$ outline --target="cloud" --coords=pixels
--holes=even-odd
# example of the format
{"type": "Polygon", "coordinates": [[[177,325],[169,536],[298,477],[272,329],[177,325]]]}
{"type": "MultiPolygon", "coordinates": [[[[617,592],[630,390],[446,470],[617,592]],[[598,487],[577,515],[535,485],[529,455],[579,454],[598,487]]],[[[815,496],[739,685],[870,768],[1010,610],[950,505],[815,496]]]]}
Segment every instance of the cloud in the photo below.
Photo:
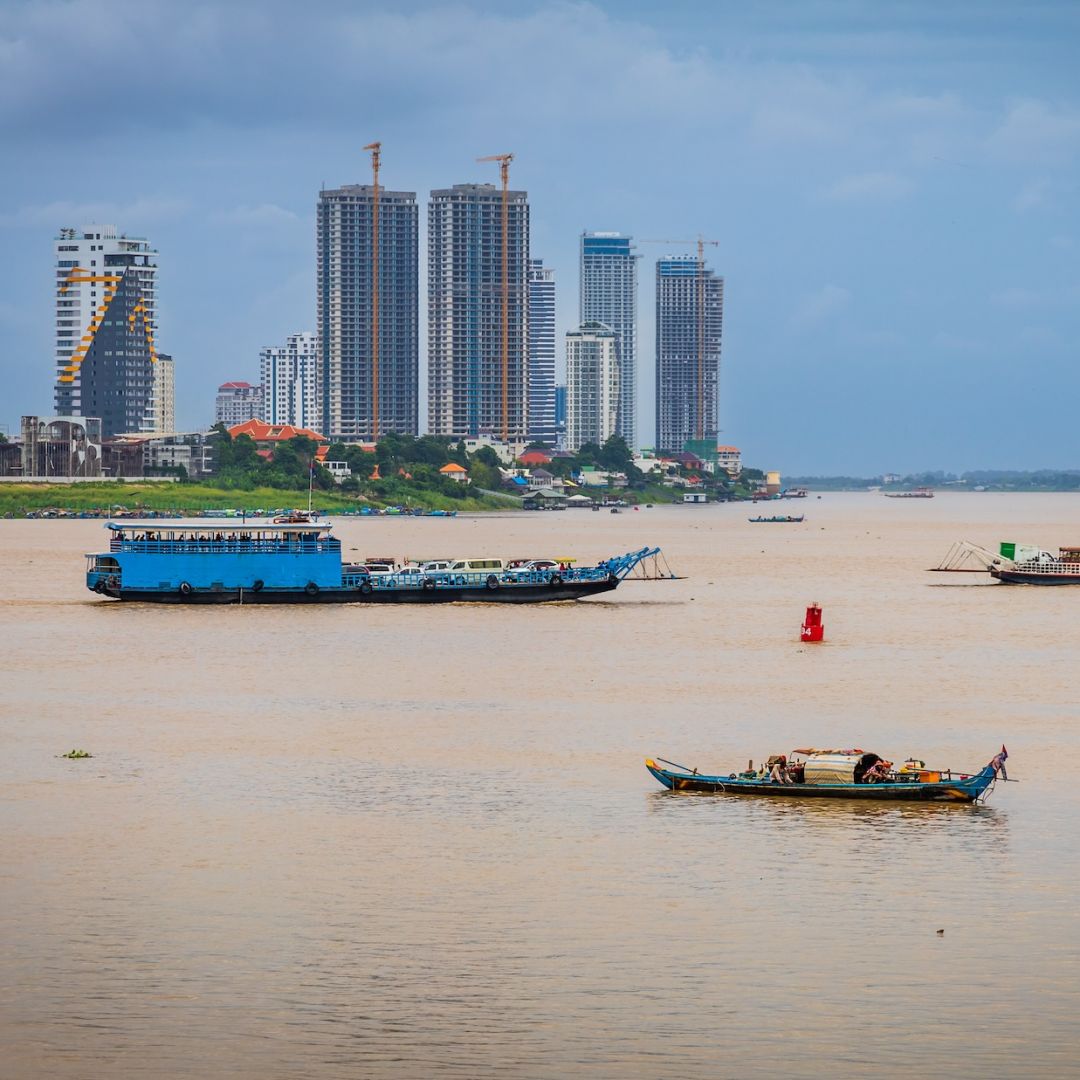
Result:
{"type": "Polygon", "coordinates": [[[0,215],[0,227],[19,227],[38,228],[43,226],[53,229],[65,226],[79,227],[91,223],[104,223],[141,226],[159,223],[182,216],[189,210],[189,204],[186,200],[166,197],[137,198],[128,204],[97,202],[80,203],[64,200],[24,206],[12,213],[0,215]]]}
{"type": "Polygon", "coordinates": [[[245,227],[256,227],[260,228],[280,226],[289,226],[299,223],[302,219],[294,212],[272,203],[263,203],[255,206],[241,205],[221,211],[212,216],[214,220],[220,223],[245,227]]]}
{"type": "Polygon", "coordinates": [[[1051,183],[1045,179],[1029,181],[1025,184],[1014,200],[1013,206],[1020,212],[1025,212],[1044,207],[1050,202],[1050,196],[1052,189],[1051,183]]]}
{"type": "Polygon", "coordinates": [[[986,141],[986,148],[992,156],[1019,163],[1028,163],[1032,161],[1058,161],[1080,152],[1080,108],[1073,106],[1054,106],[1040,100],[1025,100],[1012,105],[1003,120],[986,141]]]}
{"type": "Polygon", "coordinates": [[[804,297],[796,307],[793,320],[797,325],[805,328],[822,322],[833,317],[847,308],[851,300],[851,293],[845,288],[831,284],[827,284],[815,292],[804,297]]]}
{"type": "Polygon", "coordinates": [[[895,173],[887,172],[869,172],[844,177],[833,184],[822,193],[822,197],[829,201],[842,202],[883,202],[894,201],[908,195],[913,188],[911,181],[895,173]]]}

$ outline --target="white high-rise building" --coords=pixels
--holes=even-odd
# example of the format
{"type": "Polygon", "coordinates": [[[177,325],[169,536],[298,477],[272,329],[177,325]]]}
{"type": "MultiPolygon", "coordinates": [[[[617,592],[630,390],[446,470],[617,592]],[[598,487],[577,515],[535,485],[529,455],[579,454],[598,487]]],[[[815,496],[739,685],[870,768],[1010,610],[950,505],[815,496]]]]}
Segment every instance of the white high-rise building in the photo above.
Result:
{"type": "Polygon", "coordinates": [[[567,382],[567,449],[577,451],[586,443],[602,444],[617,431],[621,384],[621,376],[617,347],[617,335],[609,328],[598,322],[589,322],[566,334],[567,382]]]}
{"type": "Polygon", "coordinates": [[[555,408],[555,361],[556,341],[555,318],[555,271],[544,267],[542,259],[530,259],[528,293],[528,338],[527,393],[528,439],[554,446],[556,439],[555,408]]]}
{"type": "Polygon", "coordinates": [[[101,418],[103,436],[158,429],[153,405],[156,352],[156,287],[157,253],[145,239],[119,234],[115,225],[88,225],[81,228],[62,227],[55,241],[55,411],[62,416],[89,416],[101,418]]]}
{"type": "Polygon", "coordinates": [[[153,369],[153,431],[160,433],[172,433],[176,432],[174,363],[171,355],[158,353],[153,369]]]}
{"type": "Polygon", "coordinates": [[[273,425],[287,424],[312,430],[321,430],[323,415],[320,387],[321,361],[317,337],[312,331],[289,335],[284,346],[264,347],[260,352],[260,364],[264,415],[260,418],[273,425]]]}
{"type": "Polygon", "coordinates": [[[581,238],[579,323],[598,322],[612,329],[616,335],[621,385],[617,432],[632,449],[636,447],[637,367],[637,260],[631,237],[615,232],[585,232],[581,238]]]}
{"type": "Polygon", "coordinates": [[[253,419],[261,420],[263,416],[263,387],[253,386],[245,381],[229,381],[219,387],[215,403],[215,423],[223,423],[228,427],[233,427],[253,419]]]}

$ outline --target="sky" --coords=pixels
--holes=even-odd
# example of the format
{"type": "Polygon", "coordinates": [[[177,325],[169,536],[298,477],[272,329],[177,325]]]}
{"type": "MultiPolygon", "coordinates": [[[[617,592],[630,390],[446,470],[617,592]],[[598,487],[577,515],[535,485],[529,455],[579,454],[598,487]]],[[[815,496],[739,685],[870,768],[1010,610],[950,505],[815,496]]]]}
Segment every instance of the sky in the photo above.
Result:
{"type": "MultiPolygon", "coordinates": [[[[1080,4],[1059,3],[670,0],[344,3],[228,0],[0,0],[0,430],[16,433],[20,414],[52,412],[53,238],[60,227],[102,222],[150,239],[160,252],[158,346],[176,357],[177,426],[190,430],[210,423],[216,386],[227,379],[258,380],[258,348],[315,326],[315,205],[320,187],[370,181],[368,142],[383,142],[383,184],[419,193],[422,241],[428,191],[456,183],[497,180],[497,167],[474,158],[512,151],[511,186],[530,192],[533,254],[556,268],[558,335],[577,323],[577,239],[583,230],[618,230],[642,239],[714,238],[706,259],[726,279],[720,441],[741,446],[746,463],[795,475],[987,468],[1080,468],[1080,4]]],[[[683,245],[640,243],[639,429],[646,444],[654,431],[654,262],[683,245]]]]}

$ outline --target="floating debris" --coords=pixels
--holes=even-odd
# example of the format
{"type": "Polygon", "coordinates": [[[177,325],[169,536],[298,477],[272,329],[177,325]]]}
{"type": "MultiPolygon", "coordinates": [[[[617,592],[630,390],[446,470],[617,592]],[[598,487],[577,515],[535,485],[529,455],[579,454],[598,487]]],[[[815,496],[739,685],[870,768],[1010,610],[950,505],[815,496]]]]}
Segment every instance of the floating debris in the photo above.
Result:
{"type": "Polygon", "coordinates": [[[87,759],[92,757],[93,755],[86,751],[81,749],[73,749],[66,753],[59,756],[65,759],[87,759]]]}

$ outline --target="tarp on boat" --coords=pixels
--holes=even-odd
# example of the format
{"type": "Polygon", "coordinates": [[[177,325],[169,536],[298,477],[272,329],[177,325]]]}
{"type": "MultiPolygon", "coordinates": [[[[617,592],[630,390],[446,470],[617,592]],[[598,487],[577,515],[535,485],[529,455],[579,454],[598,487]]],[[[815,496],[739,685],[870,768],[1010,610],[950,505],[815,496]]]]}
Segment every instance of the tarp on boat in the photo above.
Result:
{"type": "Polygon", "coordinates": [[[804,773],[804,783],[811,785],[846,784],[859,783],[867,771],[881,759],[877,754],[860,752],[817,752],[806,758],[804,773]]]}

